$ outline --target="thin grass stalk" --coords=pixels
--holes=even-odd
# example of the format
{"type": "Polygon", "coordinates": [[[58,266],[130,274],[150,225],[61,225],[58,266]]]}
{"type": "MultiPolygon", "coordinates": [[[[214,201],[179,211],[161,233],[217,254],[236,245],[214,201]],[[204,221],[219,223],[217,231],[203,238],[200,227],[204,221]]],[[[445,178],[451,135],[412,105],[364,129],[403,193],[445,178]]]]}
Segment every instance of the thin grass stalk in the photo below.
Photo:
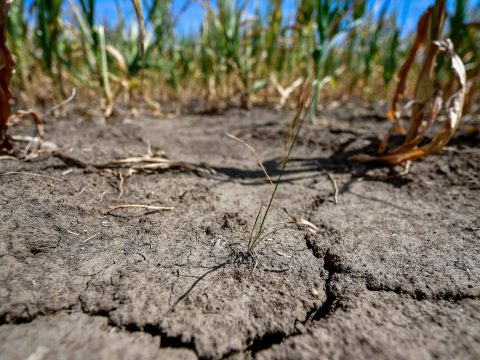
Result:
{"type": "MultiPolygon", "coordinates": [[[[291,154],[298,138],[298,136],[307,116],[307,115],[311,113],[311,107],[315,105],[317,100],[320,84],[317,80],[313,86],[314,90],[309,104],[306,110],[302,109],[303,114],[296,130],[295,134],[293,138],[286,154],[283,159],[282,163],[282,167],[278,177],[276,181],[267,206],[263,216],[258,230],[255,236],[252,241],[252,236],[249,240],[247,248],[247,253],[251,253],[255,247],[258,243],[257,239],[261,236],[263,232],[266,219],[268,215],[276,193],[279,185],[283,176],[291,154]]],[[[259,214],[262,210],[262,206],[259,210],[259,214]]],[[[302,103],[299,105],[303,107],[302,103]]]]}
{"type": "Polygon", "coordinates": [[[291,227],[291,225],[286,225],[281,227],[268,232],[269,233],[267,233],[255,238],[252,244],[250,254],[262,240],[268,238],[268,236],[269,236],[278,232],[282,230],[287,229],[291,227]]]}
{"type": "Polygon", "coordinates": [[[98,26],[97,31],[99,40],[100,52],[100,57],[101,73],[102,83],[106,99],[108,103],[106,108],[112,106],[113,98],[109,77],[109,76],[106,47],[104,27],[102,26],[98,26]]]}
{"type": "Polygon", "coordinates": [[[250,248],[250,244],[252,240],[254,232],[255,232],[256,226],[261,215],[263,207],[263,201],[261,201],[260,207],[256,217],[255,220],[254,224],[253,224],[249,239],[249,242],[247,246],[247,249],[250,248]]]}

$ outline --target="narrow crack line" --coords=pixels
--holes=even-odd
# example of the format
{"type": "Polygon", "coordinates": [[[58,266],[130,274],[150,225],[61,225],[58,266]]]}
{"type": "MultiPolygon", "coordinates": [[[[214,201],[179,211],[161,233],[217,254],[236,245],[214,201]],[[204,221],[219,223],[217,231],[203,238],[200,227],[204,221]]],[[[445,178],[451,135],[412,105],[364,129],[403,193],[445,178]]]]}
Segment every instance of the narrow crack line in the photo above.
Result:
{"type": "MultiPolygon", "coordinates": [[[[189,341],[184,341],[181,335],[175,336],[168,335],[168,334],[164,329],[157,325],[148,323],[144,325],[140,326],[135,323],[131,323],[124,326],[118,325],[111,320],[110,312],[116,309],[107,310],[89,311],[79,296],[79,303],[58,310],[36,314],[35,316],[30,316],[23,318],[17,318],[13,322],[7,320],[7,314],[1,317],[0,318],[0,326],[5,325],[17,325],[28,324],[42,317],[54,317],[61,314],[65,314],[80,313],[92,317],[106,318],[108,326],[117,330],[129,333],[141,332],[152,336],[153,337],[160,336],[160,348],[166,348],[187,349],[191,350],[196,354],[197,358],[202,359],[199,355],[194,342],[194,337],[189,341]]],[[[28,312],[28,308],[24,311],[28,312]]]]}
{"type": "Polygon", "coordinates": [[[399,287],[394,288],[387,286],[373,286],[368,280],[366,275],[360,273],[354,274],[343,266],[338,255],[334,254],[328,248],[327,250],[318,247],[313,239],[307,235],[305,238],[307,248],[311,250],[313,255],[318,258],[323,258],[324,262],[324,270],[328,271],[327,286],[326,285],[327,299],[332,296],[331,291],[331,286],[332,276],[335,274],[346,274],[364,283],[367,290],[377,292],[381,291],[394,293],[400,296],[405,296],[417,301],[422,301],[427,300],[433,303],[440,301],[458,302],[469,299],[480,299],[480,294],[465,294],[460,292],[448,291],[438,293],[428,294],[419,289],[415,289],[412,291],[404,290],[399,287]]]}
{"type": "MultiPolygon", "coordinates": [[[[198,359],[202,359],[195,346],[194,339],[190,341],[186,342],[183,340],[181,335],[175,336],[170,336],[159,326],[151,324],[146,324],[142,326],[132,323],[124,326],[120,326],[112,322],[110,318],[109,311],[102,310],[104,311],[89,312],[82,309],[78,309],[78,312],[93,318],[106,318],[108,326],[119,331],[130,333],[132,334],[138,332],[147,334],[153,337],[160,337],[160,349],[168,348],[192,350],[198,359]]],[[[74,313],[75,309],[64,309],[53,312],[42,314],[42,315],[29,318],[27,321],[20,321],[15,323],[15,325],[27,324],[41,317],[52,317],[70,311],[74,313]]],[[[0,325],[10,325],[13,323],[5,322],[4,321],[6,319],[0,318],[0,325]]]]}
{"type": "Polygon", "coordinates": [[[318,309],[315,309],[309,313],[306,320],[303,324],[308,327],[312,322],[321,320],[336,311],[337,307],[336,301],[337,297],[332,290],[332,283],[334,275],[345,271],[338,265],[339,261],[338,257],[329,250],[320,249],[308,234],[305,238],[306,246],[312,253],[314,257],[323,260],[323,269],[327,274],[327,278],[325,282],[325,291],[326,299],[318,309]]]}
{"type": "Polygon", "coordinates": [[[51,310],[41,311],[36,314],[32,315],[29,310],[27,305],[25,305],[25,308],[22,313],[26,313],[27,316],[19,316],[9,320],[9,313],[3,314],[0,318],[0,326],[5,325],[16,325],[27,324],[31,323],[37,319],[43,317],[53,317],[63,313],[67,313],[68,314],[80,309],[77,308],[77,304],[73,304],[66,306],[59,309],[51,310]]]}
{"type": "MultiPolygon", "coordinates": [[[[341,272],[341,271],[336,264],[336,257],[328,251],[327,251],[323,257],[323,266],[324,270],[328,273],[327,278],[325,284],[325,289],[326,299],[322,306],[320,307],[312,317],[312,321],[318,321],[332,315],[337,309],[337,296],[333,293],[332,288],[332,280],[334,275],[341,272]]],[[[308,321],[305,325],[309,325],[308,321]]]]}
{"type": "Polygon", "coordinates": [[[118,325],[109,321],[109,326],[113,327],[125,332],[134,333],[139,332],[148,334],[154,337],[160,337],[160,348],[186,349],[191,350],[195,353],[198,359],[204,359],[198,353],[195,343],[195,339],[193,335],[189,341],[184,340],[181,334],[175,336],[169,335],[167,331],[158,324],[148,323],[141,325],[134,323],[130,323],[126,325],[122,326],[118,326],[118,325]]]}
{"type": "MultiPolygon", "coordinates": [[[[325,285],[326,300],[319,306],[308,310],[305,320],[299,323],[307,327],[311,325],[314,321],[318,321],[331,315],[337,310],[335,294],[331,290],[333,276],[341,271],[336,264],[337,260],[334,255],[327,251],[323,257],[323,269],[328,273],[325,285]]],[[[233,352],[225,354],[223,358],[227,358],[238,353],[249,353],[253,358],[259,351],[267,350],[274,346],[282,343],[291,338],[302,334],[301,330],[297,329],[288,334],[283,331],[268,332],[261,336],[255,338],[251,340],[251,344],[242,351],[238,352],[233,352]]],[[[322,258],[319,252],[315,250],[314,256],[318,258],[322,258]]],[[[313,251],[314,251],[307,240],[307,247],[313,251]]],[[[296,320],[295,324],[300,321],[296,320]]]]}
{"type": "MultiPolygon", "coordinates": [[[[186,340],[181,334],[172,336],[167,329],[158,324],[148,323],[144,324],[132,323],[121,325],[114,323],[111,317],[111,312],[116,309],[89,310],[81,298],[82,292],[78,298],[78,302],[58,310],[31,315],[27,305],[24,309],[28,316],[12,320],[8,318],[8,313],[0,317],[0,325],[29,323],[42,316],[53,316],[63,313],[79,312],[92,317],[101,317],[106,318],[109,326],[118,330],[131,333],[140,332],[160,338],[160,348],[188,349],[193,351],[199,359],[206,358],[199,355],[194,336],[186,340]]],[[[311,250],[313,255],[320,260],[323,260],[323,270],[327,275],[325,282],[325,290],[326,298],[324,302],[306,312],[304,321],[295,320],[295,325],[299,322],[307,328],[311,326],[316,322],[326,319],[340,309],[338,302],[340,296],[333,291],[336,274],[348,273],[342,265],[339,256],[326,249],[317,247],[314,241],[307,237],[306,242],[307,248],[311,250]]],[[[291,338],[301,335],[303,331],[294,326],[294,331],[288,332],[281,330],[269,332],[251,339],[243,350],[230,352],[223,354],[223,359],[236,354],[249,354],[253,356],[261,351],[270,349],[274,346],[282,343],[291,338]]],[[[174,310],[175,306],[188,296],[191,292],[205,277],[231,263],[231,260],[210,268],[202,275],[170,306],[169,311],[174,310]]],[[[358,280],[364,280],[367,290],[391,292],[401,295],[410,296],[416,300],[433,300],[428,298],[422,298],[423,294],[403,292],[398,289],[393,289],[373,287],[360,276],[358,280]]],[[[434,300],[460,301],[467,299],[476,299],[480,297],[461,294],[447,293],[438,295],[434,300]]],[[[89,283],[96,274],[91,274],[92,278],[87,283],[87,289],[89,283]]]]}
{"type": "Polygon", "coordinates": [[[251,356],[245,356],[245,358],[254,358],[256,353],[261,352],[259,351],[267,350],[275,345],[280,344],[286,340],[291,337],[300,334],[296,331],[290,334],[288,334],[282,331],[276,331],[272,332],[268,332],[260,336],[258,336],[249,341],[250,345],[239,351],[232,350],[222,355],[222,359],[227,359],[233,356],[242,354],[244,355],[248,354],[251,356]]]}
{"type": "Polygon", "coordinates": [[[260,351],[268,349],[275,345],[279,344],[283,342],[290,337],[296,334],[296,332],[291,334],[287,334],[282,331],[278,331],[274,332],[269,332],[260,337],[253,340],[251,345],[246,348],[244,352],[250,352],[253,356],[260,351]]]}
{"type": "Polygon", "coordinates": [[[393,293],[399,296],[404,296],[412,299],[418,301],[428,301],[434,303],[441,301],[455,302],[459,302],[464,300],[473,299],[480,299],[480,295],[468,294],[456,293],[449,291],[442,293],[433,293],[431,296],[418,289],[413,292],[403,290],[399,287],[395,288],[383,287],[379,287],[373,286],[366,281],[366,290],[373,292],[380,292],[393,293]]]}

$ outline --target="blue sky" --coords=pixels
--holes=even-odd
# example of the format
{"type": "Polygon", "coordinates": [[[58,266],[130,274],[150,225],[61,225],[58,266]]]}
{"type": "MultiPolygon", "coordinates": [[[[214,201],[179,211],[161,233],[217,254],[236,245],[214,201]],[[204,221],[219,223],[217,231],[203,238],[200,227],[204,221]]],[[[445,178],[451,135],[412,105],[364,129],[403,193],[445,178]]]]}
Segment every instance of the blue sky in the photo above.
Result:
{"type": "MultiPolygon", "coordinates": [[[[404,21],[403,32],[407,33],[414,30],[418,19],[426,8],[434,3],[434,0],[390,0],[389,11],[397,14],[399,22],[404,21]]],[[[116,2],[124,9],[127,21],[131,21],[134,15],[132,6],[130,0],[97,0],[97,4],[96,13],[98,22],[104,22],[111,23],[117,21],[116,2]]],[[[177,25],[177,32],[181,34],[198,32],[204,13],[202,7],[194,2],[193,2],[182,15],[177,25]]],[[[296,0],[283,0],[283,13],[285,18],[293,20],[295,5],[296,0]]],[[[253,13],[257,1],[264,10],[268,1],[256,0],[250,0],[246,11],[253,13]]],[[[378,11],[386,0],[368,0],[368,7],[374,11],[378,11]]],[[[175,15],[181,9],[188,0],[173,0],[173,10],[175,15]]],[[[454,0],[447,0],[447,7],[451,10],[454,4],[454,0]]],[[[469,0],[470,5],[472,5],[480,0],[469,0]]]]}

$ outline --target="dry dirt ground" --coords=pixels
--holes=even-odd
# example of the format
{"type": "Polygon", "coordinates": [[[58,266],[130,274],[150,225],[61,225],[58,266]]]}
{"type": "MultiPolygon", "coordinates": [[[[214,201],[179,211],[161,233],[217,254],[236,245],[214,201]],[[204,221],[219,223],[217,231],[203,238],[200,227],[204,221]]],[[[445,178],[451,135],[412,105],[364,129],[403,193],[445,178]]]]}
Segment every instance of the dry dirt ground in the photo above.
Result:
{"type": "MultiPolygon", "coordinates": [[[[323,113],[318,122],[304,126],[268,222],[287,220],[292,216],[309,220],[320,228],[316,234],[296,227],[276,234],[258,246],[258,265],[234,262],[243,249],[260,203],[268,198],[272,186],[266,183],[254,157],[242,145],[224,136],[226,130],[255,146],[272,175],[278,174],[284,134],[292,114],[257,109],[249,113],[235,110],[216,116],[186,116],[175,120],[135,119],[119,116],[108,124],[71,115],[66,119],[46,119],[47,140],[55,143],[61,156],[42,155],[30,161],[5,160],[0,163],[0,358],[5,359],[318,359],[480,359],[480,153],[478,132],[460,132],[443,154],[415,162],[410,175],[377,181],[392,174],[389,169],[362,165],[348,160],[350,155],[371,148],[388,125],[377,108],[346,104],[323,113]],[[125,180],[123,196],[118,200],[118,180],[88,165],[145,153],[149,142],[154,150],[165,150],[170,158],[206,167],[213,172],[207,175],[178,170],[136,174],[125,180]],[[118,204],[143,204],[175,207],[172,211],[151,212],[137,209],[124,209],[105,215],[105,209],[118,204]],[[334,203],[329,173],[338,185],[338,204],[334,203]],[[14,171],[35,173],[64,180],[10,173],[14,171]]],[[[12,129],[15,134],[30,135],[31,128],[19,126],[12,129]]]]}

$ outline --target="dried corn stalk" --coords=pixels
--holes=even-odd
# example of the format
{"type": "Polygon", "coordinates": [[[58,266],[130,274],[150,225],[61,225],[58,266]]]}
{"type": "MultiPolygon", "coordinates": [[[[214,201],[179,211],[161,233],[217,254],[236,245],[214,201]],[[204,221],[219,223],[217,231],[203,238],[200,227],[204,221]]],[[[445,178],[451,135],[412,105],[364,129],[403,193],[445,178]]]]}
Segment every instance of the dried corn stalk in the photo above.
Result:
{"type": "Polygon", "coordinates": [[[416,83],[415,92],[415,101],[412,108],[412,113],[407,134],[406,141],[410,141],[417,136],[423,119],[425,106],[426,106],[434,89],[435,75],[434,76],[435,62],[440,48],[434,43],[440,39],[445,19],[445,6],[446,0],[437,0],[431,12],[428,30],[427,41],[425,45],[425,57],[416,83]]]}
{"type": "Polygon", "coordinates": [[[7,124],[11,111],[9,100],[12,98],[12,94],[9,88],[10,81],[15,64],[11,54],[6,45],[6,28],[8,8],[12,1],[13,0],[0,0],[0,149],[11,149],[12,145],[6,132],[7,130],[7,124]]]}
{"type": "Polygon", "coordinates": [[[405,141],[403,145],[386,155],[377,156],[361,155],[355,157],[356,160],[365,162],[372,161],[379,161],[391,164],[399,164],[404,162],[440,152],[449,141],[459,126],[461,119],[467,86],[466,83],[466,72],[465,67],[461,59],[455,52],[451,40],[446,40],[433,43],[440,51],[444,51],[451,64],[450,67],[458,84],[458,89],[443,103],[440,91],[435,91],[429,103],[423,105],[430,110],[423,113],[424,117],[422,121],[423,125],[419,127],[415,137],[405,141]],[[417,147],[423,139],[427,132],[431,129],[439,114],[444,114],[446,118],[442,127],[428,144],[420,147],[417,147]]]}
{"type": "MultiPolygon", "coordinates": [[[[399,81],[396,88],[390,109],[387,114],[388,119],[393,122],[393,130],[399,133],[403,133],[403,128],[400,122],[401,114],[397,104],[405,95],[407,80],[407,76],[414,61],[416,55],[420,48],[424,45],[427,33],[428,26],[432,8],[428,8],[426,12],[420,18],[417,28],[417,32],[414,44],[404,63],[398,72],[397,77],[399,81]]],[[[387,145],[385,140],[379,150],[382,153],[387,145]]],[[[387,136],[386,140],[388,140],[387,136]]]]}
{"type": "Polygon", "coordinates": [[[459,56],[455,53],[452,42],[448,39],[442,41],[438,40],[442,31],[445,15],[445,0],[437,0],[436,4],[425,12],[419,21],[416,39],[408,57],[398,73],[399,82],[387,117],[394,123],[380,145],[378,157],[362,154],[354,157],[355,160],[363,162],[376,161],[392,164],[398,164],[439,152],[448,142],[454,134],[460,123],[466,91],[466,73],[464,65],[459,56]],[[400,121],[401,114],[397,103],[404,96],[408,73],[417,53],[422,46],[426,47],[425,56],[415,89],[415,97],[412,108],[412,114],[404,144],[384,154],[390,135],[395,132],[403,133],[400,121]],[[442,98],[442,93],[434,74],[435,62],[440,51],[444,51],[451,64],[451,70],[459,88],[444,102],[442,98]],[[442,127],[429,144],[418,147],[426,135],[433,127],[440,114],[445,114],[446,119],[442,127]]]}
{"type": "Polygon", "coordinates": [[[311,95],[311,93],[313,82],[310,80],[304,82],[302,90],[300,96],[297,111],[294,118],[290,124],[288,129],[287,134],[284,140],[283,162],[285,165],[288,160],[289,155],[295,141],[295,134],[300,124],[303,124],[304,117],[302,117],[311,95]]]}

